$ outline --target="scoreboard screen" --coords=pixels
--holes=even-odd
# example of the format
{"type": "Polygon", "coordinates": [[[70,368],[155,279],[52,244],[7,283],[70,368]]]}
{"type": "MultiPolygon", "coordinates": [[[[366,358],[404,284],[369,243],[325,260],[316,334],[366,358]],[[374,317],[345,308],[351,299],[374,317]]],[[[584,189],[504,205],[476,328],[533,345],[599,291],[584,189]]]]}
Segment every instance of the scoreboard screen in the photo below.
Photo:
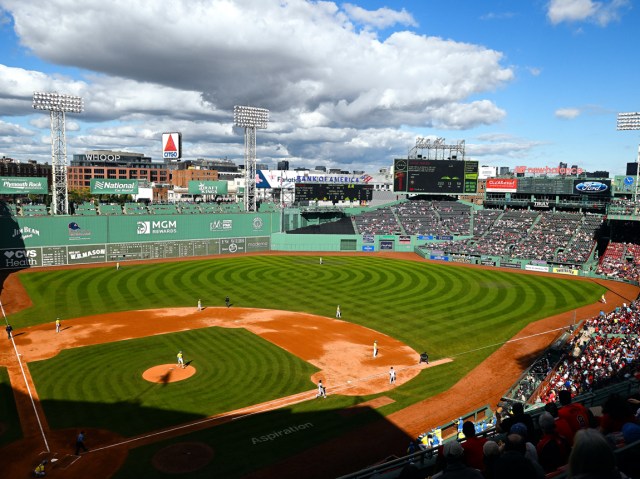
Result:
{"type": "Polygon", "coordinates": [[[394,191],[401,193],[462,194],[473,194],[477,193],[478,161],[440,160],[418,159],[395,159],[394,164],[394,191]]]}
{"type": "Polygon", "coordinates": [[[373,189],[373,185],[342,184],[306,183],[295,183],[295,201],[371,201],[373,189]]]}

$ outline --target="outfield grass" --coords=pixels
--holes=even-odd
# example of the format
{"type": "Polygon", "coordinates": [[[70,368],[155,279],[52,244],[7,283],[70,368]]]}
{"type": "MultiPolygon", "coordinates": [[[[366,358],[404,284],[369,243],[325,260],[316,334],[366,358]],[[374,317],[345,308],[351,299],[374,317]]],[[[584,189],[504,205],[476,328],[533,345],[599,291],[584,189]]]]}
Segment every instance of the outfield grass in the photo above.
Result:
{"type": "MultiPolygon", "coordinates": [[[[234,306],[298,311],[333,317],[337,305],[341,304],[343,320],[361,324],[401,340],[418,351],[428,351],[431,359],[455,356],[455,362],[422,371],[417,378],[384,394],[396,402],[379,410],[384,415],[446,390],[529,322],[598,301],[605,288],[591,282],[420,262],[373,257],[325,256],[321,266],[315,256],[248,256],[197,261],[127,265],[117,272],[114,267],[48,271],[19,275],[33,302],[33,307],[9,317],[15,329],[28,325],[114,311],[183,306],[195,307],[199,297],[205,306],[222,306],[228,294],[234,306]]],[[[39,395],[46,398],[47,417],[69,414],[68,406],[79,399],[91,410],[89,414],[73,411],[72,422],[89,421],[103,404],[127,405],[127,415],[114,414],[103,423],[110,429],[126,432],[157,428],[164,419],[144,418],[139,425],[123,423],[137,413],[143,418],[161,410],[170,417],[170,422],[187,420],[211,412],[189,401],[162,400],[161,386],[145,396],[146,385],[136,387],[134,376],[144,369],[142,364],[136,364],[137,371],[123,367],[127,357],[138,353],[129,341],[63,352],[58,358],[31,365],[39,395]],[[109,375],[94,372],[82,381],[67,371],[77,363],[81,366],[87,356],[109,364],[109,375]],[[108,382],[114,390],[91,401],[102,382],[108,382]]],[[[369,399],[333,397],[328,400],[295,405],[283,413],[262,415],[243,421],[241,429],[226,426],[190,435],[186,440],[202,438],[216,449],[216,458],[200,477],[238,477],[251,468],[256,469],[375,418],[377,412],[348,419],[326,412],[369,399]],[[273,428],[285,427],[303,420],[318,425],[282,441],[251,444],[251,435],[273,428]],[[244,460],[229,460],[232,449],[237,457],[251,451],[250,467],[244,460]]],[[[253,383],[249,391],[239,382],[224,391],[231,396],[228,409],[236,408],[231,401],[259,402],[279,388],[273,384],[253,383]]],[[[169,360],[154,357],[156,363],[171,362],[177,346],[173,334],[147,339],[144,347],[169,360]]],[[[152,477],[147,460],[163,443],[134,451],[123,478],[144,467],[144,477],[152,477]]],[[[295,377],[291,391],[309,388],[309,374],[300,370],[301,378],[295,377]]],[[[228,348],[213,367],[231,358],[245,347],[240,343],[228,348]]],[[[212,332],[204,330],[188,332],[195,344],[212,332]]],[[[208,402],[208,388],[216,390],[215,382],[194,395],[208,402]]],[[[215,327],[218,345],[229,340],[215,327]]],[[[70,424],[57,416],[53,424],[70,424]]],[[[206,355],[206,340],[201,354],[206,355]]]]}

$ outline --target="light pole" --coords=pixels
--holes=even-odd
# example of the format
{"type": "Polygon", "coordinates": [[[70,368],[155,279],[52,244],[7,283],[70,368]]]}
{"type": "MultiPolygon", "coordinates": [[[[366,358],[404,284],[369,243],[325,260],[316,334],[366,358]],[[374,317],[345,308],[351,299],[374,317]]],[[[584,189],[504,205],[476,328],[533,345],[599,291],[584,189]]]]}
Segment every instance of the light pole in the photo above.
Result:
{"type": "Polygon", "coordinates": [[[249,212],[257,210],[256,205],[256,129],[267,129],[269,110],[261,108],[246,106],[234,106],[234,124],[235,126],[244,128],[244,139],[245,153],[244,157],[245,165],[245,188],[244,193],[245,211],[249,212]]]}
{"type": "MultiPolygon", "coordinates": [[[[617,130],[640,130],[640,112],[629,112],[625,113],[619,113],[617,117],[617,130]]],[[[634,215],[638,215],[639,211],[638,197],[640,174],[640,146],[639,144],[637,157],[636,176],[634,182],[635,186],[634,197],[634,215]]]]}
{"type": "Polygon", "coordinates": [[[51,213],[55,215],[68,215],[68,210],[67,156],[66,152],[65,119],[65,112],[81,113],[84,108],[82,97],[61,94],[54,92],[35,92],[33,96],[33,108],[39,110],[46,110],[50,111],[51,125],[52,178],[52,196],[51,213]]]}

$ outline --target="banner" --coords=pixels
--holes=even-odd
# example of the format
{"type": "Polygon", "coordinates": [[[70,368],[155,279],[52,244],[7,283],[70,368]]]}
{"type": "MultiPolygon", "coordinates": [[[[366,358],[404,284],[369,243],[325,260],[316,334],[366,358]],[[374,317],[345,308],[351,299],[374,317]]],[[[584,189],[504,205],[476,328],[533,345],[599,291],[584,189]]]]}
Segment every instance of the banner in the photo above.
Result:
{"type": "Polygon", "coordinates": [[[563,267],[553,267],[552,270],[553,273],[571,275],[577,276],[579,273],[579,271],[574,269],[563,267]]]}
{"type": "Polygon", "coordinates": [[[542,266],[530,264],[526,264],[528,265],[525,265],[525,270],[529,271],[544,272],[548,272],[549,270],[548,266],[542,266]]]}
{"type": "Polygon", "coordinates": [[[90,181],[90,194],[138,194],[138,180],[130,179],[112,179],[92,178],[90,181]]]}
{"type": "Polygon", "coordinates": [[[44,177],[31,177],[27,178],[21,177],[0,177],[0,194],[48,194],[48,180],[44,177]]]}
{"type": "Polygon", "coordinates": [[[188,194],[205,195],[227,195],[228,191],[228,183],[225,181],[189,181],[188,186],[188,194]]]}
{"type": "Polygon", "coordinates": [[[486,192],[505,192],[516,193],[517,191],[518,179],[506,179],[494,178],[490,178],[486,180],[486,192]]]}

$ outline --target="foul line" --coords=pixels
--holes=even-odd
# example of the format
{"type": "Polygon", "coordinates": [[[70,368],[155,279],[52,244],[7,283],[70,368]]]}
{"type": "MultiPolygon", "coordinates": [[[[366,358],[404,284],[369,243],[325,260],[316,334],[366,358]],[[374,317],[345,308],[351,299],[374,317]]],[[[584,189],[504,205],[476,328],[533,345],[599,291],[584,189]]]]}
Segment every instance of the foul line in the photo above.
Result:
{"type": "Polygon", "coordinates": [[[566,330],[569,326],[561,327],[544,331],[539,333],[533,334],[519,338],[513,339],[506,341],[489,345],[474,349],[466,351],[452,355],[452,357],[456,357],[489,348],[500,346],[511,343],[524,340],[558,331],[566,330]]]}
{"type": "MultiPolygon", "coordinates": [[[[21,356],[18,351],[14,338],[12,333],[11,338],[12,343],[15,353],[28,393],[36,418],[39,427],[45,446],[47,453],[49,453],[50,449],[48,443],[36,405],[26,375],[21,359],[21,356]]],[[[7,325],[9,324],[7,319],[3,305],[0,299],[0,308],[5,321],[7,325]]]]}

